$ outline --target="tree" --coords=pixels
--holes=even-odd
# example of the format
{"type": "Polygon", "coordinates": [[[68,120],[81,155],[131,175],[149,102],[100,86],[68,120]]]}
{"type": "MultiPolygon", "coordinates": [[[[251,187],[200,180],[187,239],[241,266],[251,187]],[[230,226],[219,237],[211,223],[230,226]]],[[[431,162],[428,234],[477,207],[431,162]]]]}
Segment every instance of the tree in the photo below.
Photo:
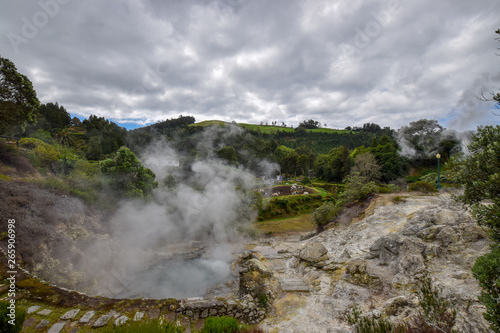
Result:
{"type": "Polygon", "coordinates": [[[421,119],[415,122],[410,122],[409,126],[404,126],[397,132],[401,143],[405,146],[402,148],[407,148],[409,154],[411,153],[417,157],[426,158],[436,153],[443,128],[436,120],[421,119]]]}
{"type": "Polygon", "coordinates": [[[342,147],[336,148],[331,150],[329,154],[329,160],[328,164],[330,175],[330,181],[340,182],[349,174],[351,167],[351,163],[350,152],[348,148],[344,146],[340,146],[342,147]]]}
{"type": "Polygon", "coordinates": [[[381,131],[381,127],[377,124],[373,123],[365,123],[362,130],[366,132],[370,132],[375,133],[381,131]]]}
{"type": "Polygon", "coordinates": [[[62,146],[71,147],[74,143],[74,141],[71,133],[68,128],[66,128],[61,130],[56,134],[56,138],[58,141],[62,146]]]}
{"type": "Polygon", "coordinates": [[[354,164],[351,170],[353,172],[359,173],[360,176],[365,177],[369,181],[379,181],[382,175],[381,168],[373,154],[369,152],[368,152],[357,155],[354,160],[354,164]]]}
{"type": "Polygon", "coordinates": [[[233,147],[229,146],[225,146],[216,152],[218,157],[222,159],[227,161],[230,164],[237,165],[238,163],[237,153],[235,149],[233,147]]]}
{"type": "Polygon", "coordinates": [[[17,72],[17,70],[13,62],[5,58],[0,57],[0,133],[5,134],[14,134],[17,132],[23,132],[27,123],[32,122],[36,122],[36,111],[40,104],[32,84],[28,77],[17,72]]]}
{"type": "Polygon", "coordinates": [[[47,103],[40,106],[38,110],[41,115],[45,118],[50,125],[50,128],[43,128],[49,131],[55,130],[57,131],[65,128],[71,125],[71,117],[70,115],[63,106],[59,106],[58,103],[47,103]]]}
{"type": "Polygon", "coordinates": [[[476,133],[472,135],[472,140],[468,147],[470,154],[462,163],[454,177],[465,187],[463,195],[456,197],[459,201],[468,206],[480,225],[488,229],[492,243],[490,252],[477,260],[473,268],[473,275],[478,280],[482,290],[480,298],[487,310],[484,316],[490,323],[492,329],[500,333],[500,210],[500,126],[491,126],[479,127],[476,133]]]}
{"type": "Polygon", "coordinates": [[[319,121],[316,121],[312,119],[308,120],[304,120],[304,121],[300,123],[298,127],[301,127],[307,129],[316,129],[320,127],[321,126],[319,121]]]}
{"type": "Polygon", "coordinates": [[[147,197],[151,195],[153,190],[158,187],[158,182],[155,181],[156,175],[148,168],[143,167],[140,161],[136,158],[135,154],[126,147],[121,147],[112,159],[107,159],[99,163],[101,172],[109,178],[111,187],[121,196],[128,197],[147,197]]]}

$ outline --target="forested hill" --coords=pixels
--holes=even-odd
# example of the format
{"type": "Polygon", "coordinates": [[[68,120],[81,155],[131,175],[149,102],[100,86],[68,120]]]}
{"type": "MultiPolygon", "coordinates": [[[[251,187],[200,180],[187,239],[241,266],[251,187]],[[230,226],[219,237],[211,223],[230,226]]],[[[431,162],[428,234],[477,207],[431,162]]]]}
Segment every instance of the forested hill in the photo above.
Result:
{"type": "Polygon", "coordinates": [[[379,125],[368,123],[361,127],[348,128],[343,130],[316,127],[308,128],[301,126],[294,128],[284,126],[270,125],[259,125],[240,123],[228,123],[216,120],[195,123],[195,118],[190,116],[181,116],[178,118],[170,119],[130,131],[134,143],[142,144],[146,143],[159,136],[179,139],[183,136],[188,136],[201,131],[205,128],[211,126],[237,126],[243,129],[257,139],[267,142],[274,141],[274,145],[282,145],[293,149],[306,147],[316,154],[325,154],[329,153],[331,149],[343,146],[352,149],[361,146],[369,147],[379,140],[385,135],[392,138],[394,131],[387,127],[382,129],[379,125]]]}
{"type": "Polygon", "coordinates": [[[328,181],[341,182],[350,171],[356,155],[367,153],[372,154],[381,168],[383,180],[387,181],[403,176],[407,169],[405,159],[398,154],[399,147],[390,128],[381,128],[378,124],[367,123],[362,127],[347,128],[343,131],[319,127],[313,120],[303,122],[296,128],[272,125],[259,125],[228,123],[220,121],[207,121],[196,123],[194,118],[189,116],[180,116],[179,118],[166,120],[149,126],[127,132],[127,144],[134,152],[139,152],[150,143],[164,138],[182,155],[187,159],[203,156],[203,149],[200,149],[200,141],[213,146],[219,158],[231,164],[243,166],[260,173],[256,160],[265,159],[279,164],[281,173],[292,177],[303,176],[313,176],[328,181]]]}

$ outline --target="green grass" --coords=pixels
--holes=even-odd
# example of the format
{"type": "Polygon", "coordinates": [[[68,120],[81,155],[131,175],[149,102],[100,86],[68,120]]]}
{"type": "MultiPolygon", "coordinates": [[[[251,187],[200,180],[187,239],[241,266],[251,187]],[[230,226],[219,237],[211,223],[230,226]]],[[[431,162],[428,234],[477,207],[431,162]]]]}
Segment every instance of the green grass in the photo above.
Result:
{"type": "MultiPolygon", "coordinates": [[[[279,132],[294,132],[295,128],[278,126],[268,125],[262,125],[242,123],[238,123],[238,125],[249,131],[257,131],[266,134],[273,134],[279,132]]],[[[230,123],[218,120],[208,120],[189,125],[192,126],[215,126],[213,125],[224,126],[230,124],[230,123]]],[[[332,129],[328,128],[319,128],[317,129],[307,129],[306,132],[325,133],[345,133],[350,132],[345,130],[332,129]]]]}
{"type": "Polygon", "coordinates": [[[135,322],[129,321],[123,325],[118,327],[114,327],[108,324],[108,326],[100,332],[106,333],[104,332],[133,333],[139,332],[144,333],[181,333],[185,331],[185,327],[181,326],[178,326],[173,323],[169,322],[162,324],[159,320],[155,319],[147,322],[135,322]]]}
{"type": "MultiPolygon", "coordinates": [[[[350,131],[344,130],[333,129],[327,128],[319,128],[317,129],[307,129],[306,132],[323,133],[347,133],[350,131]]],[[[355,132],[354,132],[352,133],[357,133],[355,132]]]]}
{"type": "Polygon", "coordinates": [[[292,195],[269,198],[264,199],[264,208],[261,209],[259,213],[259,221],[277,218],[290,217],[311,213],[315,209],[322,205],[324,198],[319,194],[313,194],[309,195],[292,195]]]}
{"type": "Polygon", "coordinates": [[[283,132],[294,132],[294,129],[289,127],[274,126],[258,125],[250,124],[241,123],[237,124],[239,125],[245,129],[251,131],[258,131],[262,133],[268,134],[277,133],[278,131],[283,132]]]}
{"type": "Polygon", "coordinates": [[[197,127],[197,126],[201,127],[208,126],[215,126],[213,125],[221,126],[225,126],[229,123],[223,121],[215,120],[206,120],[208,121],[203,121],[189,125],[189,126],[193,126],[197,127]]]}
{"type": "Polygon", "coordinates": [[[0,180],[12,181],[13,179],[13,178],[7,175],[1,174],[0,172],[0,180]]]}
{"type": "Polygon", "coordinates": [[[282,233],[291,232],[306,232],[315,230],[316,226],[311,223],[311,214],[304,214],[299,216],[288,218],[283,218],[263,221],[255,223],[255,228],[259,233],[264,234],[282,233]]]}

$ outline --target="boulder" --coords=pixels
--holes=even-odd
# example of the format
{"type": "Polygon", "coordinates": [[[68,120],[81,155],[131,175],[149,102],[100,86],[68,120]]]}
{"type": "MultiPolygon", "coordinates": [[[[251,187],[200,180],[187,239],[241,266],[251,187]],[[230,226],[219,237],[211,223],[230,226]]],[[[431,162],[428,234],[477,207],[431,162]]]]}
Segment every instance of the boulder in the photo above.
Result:
{"type": "Polygon", "coordinates": [[[260,261],[256,259],[251,259],[246,262],[250,269],[255,270],[256,270],[264,276],[267,277],[269,277],[273,275],[272,271],[263,263],[260,261]]]}
{"type": "Polygon", "coordinates": [[[398,257],[400,248],[400,244],[395,236],[385,236],[376,240],[370,247],[370,252],[367,257],[368,259],[379,258],[382,264],[386,265],[393,261],[394,259],[398,257]]]}
{"type": "Polygon", "coordinates": [[[309,242],[299,253],[299,258],[307,262],[312,264],[316,264],[321,261],[328,260],[327,250],[323,244],[318,242],[309,242]]]}

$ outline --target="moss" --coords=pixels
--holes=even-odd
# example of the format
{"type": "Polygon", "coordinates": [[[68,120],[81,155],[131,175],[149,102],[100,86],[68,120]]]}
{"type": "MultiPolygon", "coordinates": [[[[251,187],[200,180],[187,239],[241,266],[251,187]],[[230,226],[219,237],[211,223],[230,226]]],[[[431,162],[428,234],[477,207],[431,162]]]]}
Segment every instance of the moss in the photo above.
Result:
{"type": "Polygon", "coordinates": [[[55,296],[55,293],[52,288],[48,285],[40,282],[32,277],[30,277],[18,282],[17,285],[20,289],[23,289],[27,291],[33,296],[37,297],[37,296],[45,298],[55,296]]]}
{"type": "Polygon", "coordinates": [[[13,178],[7,175],[1,174],[0,175],[0,180],[12,181],[13,179],[13,178]]]}

